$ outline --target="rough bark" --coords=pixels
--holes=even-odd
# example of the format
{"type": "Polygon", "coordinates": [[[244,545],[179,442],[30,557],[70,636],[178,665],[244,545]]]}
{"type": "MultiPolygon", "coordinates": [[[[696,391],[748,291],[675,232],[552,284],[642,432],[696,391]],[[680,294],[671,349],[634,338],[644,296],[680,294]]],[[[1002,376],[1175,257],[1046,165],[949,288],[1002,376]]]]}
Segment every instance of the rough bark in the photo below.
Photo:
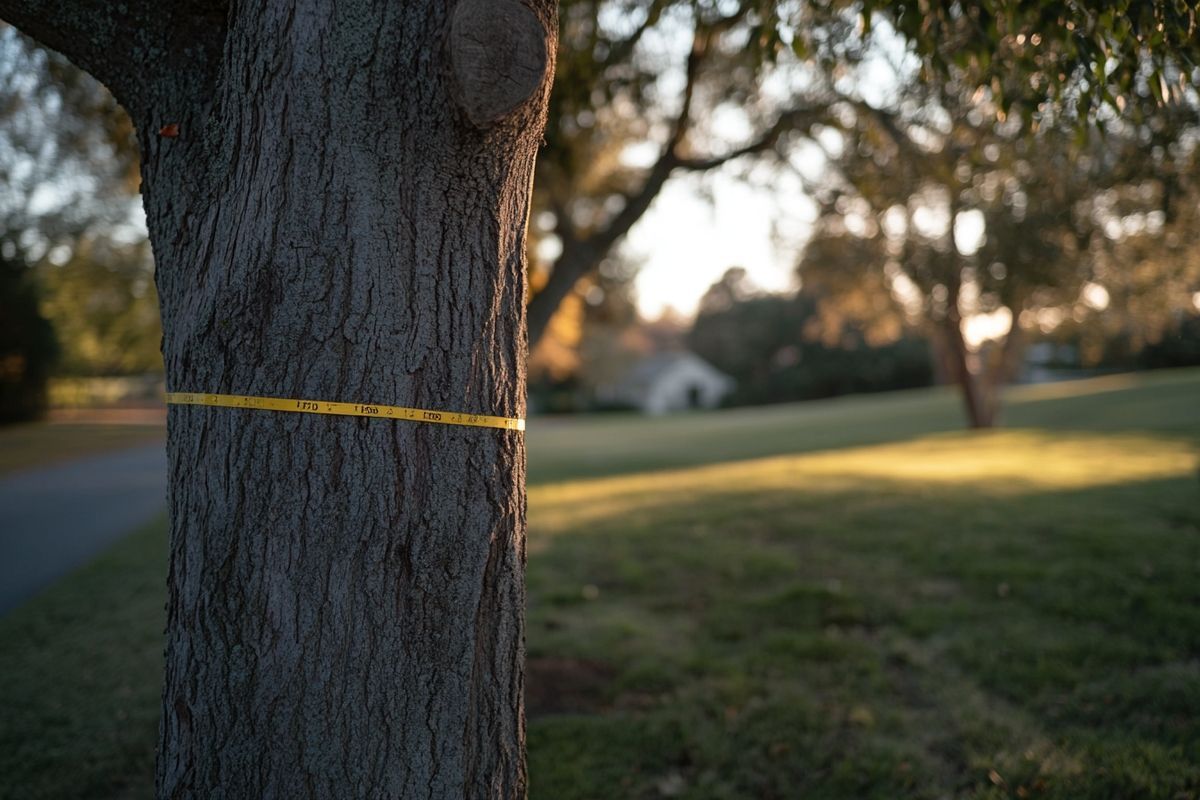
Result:
{"type": "MultiPolygon", "coordinates": [[[[162,65],[153,93],[130,79],[121,98],[133,109],[143,149],[143,193],[157,263],[168,389],[380,403],[512,416],[524,415],[524,237],[532,170],[545,112],[551,64],[526,101],[490,98],[468,71],[452,69],[451,5],[438,0],[271,1],[232,8],[218,31],[193,30],[213,69],[162,65]],[[177,138],[158,134],[167,124],[178,124],[177,138]]],[[[168,426],[171,549],[166,666],[157,790],[159,798],[272,797],[517,798],[525,792],[523,684],[524,446],[519,432],[204,407],[171,407],[168,426]]],[[[554,53],[554,2],[535,0],[504,13],[521,21],[479,47],[520,48],[530,18],[540,25],[544,53],[554,53]]],[[[156,67],[131,50],[112,74],[156,67]]],[[[147,30],[177,23],[135,6],[147,30]]],[[[525,72],[536,58],[507,59],[525,72]]],[[[91,37],[79,56],[102,51],[91,37]]],[[[0,15],[29,2],[0,3],[0,15]]]]}

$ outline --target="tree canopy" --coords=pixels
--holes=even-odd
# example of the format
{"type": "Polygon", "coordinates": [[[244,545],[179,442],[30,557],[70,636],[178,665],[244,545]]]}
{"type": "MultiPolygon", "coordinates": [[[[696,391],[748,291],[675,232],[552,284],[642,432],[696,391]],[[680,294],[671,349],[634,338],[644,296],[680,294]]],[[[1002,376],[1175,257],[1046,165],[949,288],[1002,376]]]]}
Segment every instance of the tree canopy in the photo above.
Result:
{"type": "MultiPolygon", "coordinates": [[[[128,296],[124,280],[105,282],[102,271],[84,269],[86,239],[107,252],[134,246],[145,235],[136,226],[137,157],[128,117],[103,87],[60,55],[33,43],[8,25],[0,27],[0,259],[5,274],[0,282],[0,315],[4,320],[0,346],[0,392],[9,417],[27,417],[39,410],[45,398],[45,384],[58,356],[79,370],[80,332],[95,333],[97,318],[88,311],[99,296],[128,296]],[[73,299],[59,292],[67,263],[72,264],[73,299]]],[[[157,320],[153,319],[134,333],[135,345],[102,355],[93,366],[148,348],[157,351],[157,320]]],[[[143,287],[150,281],[150,268],[143,257],[139,271],[143,287]]]]}
{"type": "Polygon", "coordinates": [[[891,294],[901,299],[909,317],[922,320],[943,345],[947,372],[961,384],[972,424],[987,426],[997,417],[998,387],[1010,377],[1021,352],[1022,332],[1053,327],[1055,321],[1108,306],[1106,285],[1118,286],[1123,279],[1117,247],[1128,248],[1126,232],[1161,234],[1164,224],[1196,202],[1190,179],[1196,160],[1198,108],[1188,102],[1158,109],[1152,117],[1112,119],[1106,136],[1080,136],[1076,120],[1047,117],[1040,126],[1025,126],[977,86],[970,71],[950,67],[945,80],[932,82],[917,76],[897,82],[901,89],[892,103],[880,108],[847,96],[843,124],[828,150],[828,174],[815,193],[822,210],[799,269],[806,286],[823,288],[830,296],[857,303],[857,315],[878,325],[890,319],[888,302],[861,303],[862,295],[891,294]],[[997,343],[992,353],[977,353],[967,339],[967,325],[985,315],[999,315],[988,337],[997,343]]]}
{"type": "Polygon", "coordinates": [[[1200,40],[1197,36],[1198,4],[1192,0],[1071,0],[1049,3],[1002,0],[865,0],[862,7],[865,27],[881,17],[906,38],[921,59],[924,80],[932,82],[954,74],[968,74],[972,83],[988,88],[1000,109],[1006,113],[1017,110],[1028,124],[1048,114],[1072,114],[1081,121],[1105,111],[1142,116],[1148,109],[1179,101],[1200,82],[1200,40]]]}
{"type": "Polygon", "coordinates": [[[550,255],[542,258],[529,311],[531,344],[536,344],[555,310],[583,277],[593,273],[650,207],[673,175],[706,173],[738,160],[783,152],[825,118],[833,67],[861,58],[861,42],[854,35],[854,17],[822,5],[741,0],[732,3],[709,0],[569,0],[562,4],[559,61],[545,144],[539,156],[534,202],[550,255]]]}

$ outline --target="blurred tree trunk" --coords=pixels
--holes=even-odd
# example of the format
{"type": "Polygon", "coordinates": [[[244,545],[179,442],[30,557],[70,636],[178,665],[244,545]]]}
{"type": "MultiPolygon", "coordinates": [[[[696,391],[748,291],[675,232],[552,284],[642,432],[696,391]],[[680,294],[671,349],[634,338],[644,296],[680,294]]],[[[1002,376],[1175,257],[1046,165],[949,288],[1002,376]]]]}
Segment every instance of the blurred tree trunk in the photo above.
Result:
{"type": "MultiPolygon", "coordinates": [[[[386,2],[274,2],[226,9],[222,3],[69,3],[64,0],[5,0],[0,13],[97,74],[133,113],[143,151],[143,190],[162,306],[167,383],[171,390],[371,402],[512,416],[524,414],[524,238],[533,163],[545,115],[555,26],[553,0],[485,0],[386,2]]],[[[158,771],[158,797],[522,797],[525,791],[523,683],[524,450],[519,432],[352,418],[174,406],[169,415],[171,565],[166,678],[158,771]]]]}
{"type": "Polygon", "coordinates": [[[968,427],[975,429],[991,427],[991,421],[987,404],[975,376],[970,369],[968,353],[961,332],[956,325],[947,322],[943,327],[948,346],[948,355],[953,371],[953,377],[959,391],[967,421],[968,427]]]}
{"type": "Polygon", "coordinates": [[[970,368],[970,353],[962,334],[961,319],[945,319],[942,326],[942,337],[944,354],[936,356],[948,364],[949,377],[958,387],[970,428],[988,428],[997,426],[1003,406],[1003,390],[1018,371],[1023,342],[1020,331],[1015,322],[1012,330],[995,343],[999,350],[991,361],[985,360],[978,374],[970,368]]]}
{"type": "Polygon", "coordinates": [[[958,308],[958,284],[953,281],[948,281],[947,311],[941,325],[946,344],[946,350],[954,380],[958,385],[969,427],[973,429],[991,428],[995,422],[996,399],[989,397],[989,384],[971,369],[969,348],[964,338],[962,328],[963,321],[958,308]]]}
{"type": "Polygon", "coordinates": [[[996,352],[992,361],[985,362],[985,377],[987,392],[991,405],[991,426],[999,425],[1003,402],[1003,391],[1008,384],[1018,379],[1021,369],[1021,359],[1024,353],[1025,339],[1019,325],[1019,310],[1009,306],[1012,317],[1011,329],[996,342],[996,352]]]}

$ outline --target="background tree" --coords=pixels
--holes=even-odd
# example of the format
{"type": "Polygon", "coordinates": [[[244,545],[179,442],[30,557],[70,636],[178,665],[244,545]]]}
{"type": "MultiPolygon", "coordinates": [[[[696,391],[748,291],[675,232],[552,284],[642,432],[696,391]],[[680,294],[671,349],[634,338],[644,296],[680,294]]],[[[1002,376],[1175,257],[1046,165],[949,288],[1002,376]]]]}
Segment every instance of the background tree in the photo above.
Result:
{"type": "Polygon", "coordinates": [[[58,354],[58,345],[52,325],[39,311],[38,294],[31,272],[25,262],[6,259],[0,249],[0,342],[0,423],[25,421],[36,418],[45,408],[47,385],[50,371],[58,354]]]}
{"type": "MultiPolygon", "coordinates": [[[[0,26],[0,261],[4,264],[0,285],[0,419],[28,419],[43,410],[47,383],[58,353],[52,317],[43,306],[48,287],[42,270],[53,261],[71,258],[76,241],[83,235],[102,236],[124,220],[127,226],[134,199],[136,161],[129,122],[102,86],[57,55],[38,47],[9,26],[0,26]]],[[[60,331],[57,340],[69,349],[72,338],[60,331]]]]}
{"type": "Polygon", "coordinates": [[[1190,177],[1196,173],[1196,131],[1165,126],[1160,137],[1173,141],[1128,147],[1119,158],[1127,171],[1145,170],[1146,179],[1102,196],[1106,217],[1103,229],[1107,246],[1097,254],[1095,290],[1101,302],[1060,309],[1061,327],[1054,336],[1077,344],[1083,365],[1126,368],[1191,364],[1186,353],[1197,345],[1187,339],[1200,308],[1200,256],[1193,244],[1200,221],[1200,198],[1190,177]],[[1162,154],[1174,150],[1175,157],[1163,164],[1162,154]]]}
{"type": "Polygon", "coordinates": [[[910,44],[921,60],[921,78],[931,84],[965,70],[974,85],[990,90],[993,100],[1005,114],[1015,111],[1025,125],[1033,125],[1045,114],[1060,116],[1069,109],[1081,121],[1103,109],[1120,111],[1139,121],[1160,106],[1181,101],[1189,88],[1196,87],[1200,44],[1197,35],[1198,4],[1192,0],[1106,0],[1102,2],[1016,3],[1005,0],[865,0],[862,7],[866,27],[877,17],[885,18],[910,44]]]}
{"type": "Polygon", "coordinates": [[[536,347],[557,308],[585,276],[593,275],[675,175],[708,173],[734,161],[781,152],[823,119],[831,73],[837,65],[856,61],[861,55],[853,17],[822,5],[753,0],[730,3],[711,0],[570,0],[563,4],[558,70],[545,146],[539,156],[534,205],[541,215],[545,237],[555,250],[528,308],[530,347],[536,347]]]}
{"type": "MultiPolygon", "coordinates": [[[[142,189],[164,323],[163,350],[169,389],[384,403],[517,417],[524,407],[525,226],[534,161],[544,122],[555,43],[555,3],[508,0],[384,3],[271,2],[250,7],[203,0],[183,3],[3,0],[0,15],[68,56],[110,87],[134,121],[142,156],[142,189]]],[[[518,432],[194,407],[172,407],[168,423],[171,560],[167,658],[157,791],[160,797],[259,796],[521,797],[525,783],[522,701],[524,514],[522,438],[518,432]]]]}
{"type": "Polygon", "coordinates": [[[837,321],[822,312],[819,300],[812,291],[780,294],[759,291],[749,281],[743,268],[732,268],[706,292],[694,322],[687,335],[687,347],[736,380],[736,388],[727,401],[733,405],[771,403],[831,397],[844,394],[911,388],[929,385],[932,377],[928,343],[913,336],[879,337],[871,319],[865,323],[848,317],[837,321]]]}
{"type": "Polygon", "coordinates": [[[955,82],[984,89],[997,112],[1030,128],[1067,114],[1081,120],[1102,107],[1139,121],[1165,103],[1182,98],[1196,60],[1195,4],[1169,1],[1047,4],[893,1],[794,3],[624,2],[577,0],[564,4],[559,76],[546,148],[539,162],[537,208],[545,210],[549,239],[561,246],[530,304],[530,344],[536,346],[551,316],[582,274],[588,274],[646,211],[672,174],[719,167],[723,127],[711,123],[732,107],[751,108],[744,145],[728,153],[740,156],[788,149],[786,145],[826,121],[831,87],[844,88],[849,70],[874,49],[888,50],[896,32],[920,55],[920,78],[933,85],[953,75],[955,82]],[[692,52],[675,56],[680,80],[663,65],[672,61],[661,45],[692,33],[692,52]],[[640,152],[655,147],[655,159],[627,159],[630,145],[640,152]],[[794,89],[785,95],[761,88],[780,80],[794,89]],[[862,36],[883,29],[883,41],[862,36]]]}
{"type": "Polygon", "coordinates": [[[107,236],[77,238],[68,246],[39,262],[34,269],[44,291],[41,307],[58,336],[62,351],[56,374],[74,376],[114,376],[162,373],[162,359],[160,351],[162,333],[149,244],[143,239],[131,243],[116,241],[107,236]]]}
{"type": "MultiPolygon", "coordinates": [[[[591,275],[581,279],[572,292],[566,296],[553,317],[538,347],[530,353],[528,365],[530,403],[536,410],[555,412],[583,411],[591,407],[591,388],[600,374],[610,371],[600,364],[611,362],[614,356],[620,361],[628,360],[617,352],[624,349],[621,343],[640,327],[633,288],[638,263],[612,252],[591,275]]],[[[548,273],[538,268],[542,258],[531,247],[530,274],[535,283],[548,273]]]]}
{"type": "Polygon", "coordinates": [[[1178,180],[1184,151],[1166,146],[1166,139],[1190,123],[1195,111],[1184,107],[1173,121],[1160,116],[1139,125],[1127,120],[1112,120],[1108,137],[1080,137],[1075,121],[1045,117],[1033,128],[1008,115],[965,76],[962,81],[902,83],[901,97],[888,108],[876,108],[856,99],[847,101],[845,138],[837,141],[829,160],[836,176],[821,194],[822,214],[800,266],[802,280],[833,295],[870,286],[906,297],[910,312],[938,336],[948,375],[961,387],[970,426],[987,427],[995,422],[999,409],[999,388],[1013,374],[1021,353],[1022,333],[1073,307],[1102,275],[1102,252],[1110,243],[1102,232],[1128,215],[1162,209],[1178,180]],[[1012,323],[993,332],[991,348],[975,351],[964,329],[974,318],[999,312],[1012,323]],[[1137,155],[1156,134],[1164,143],[1137,155]]]}

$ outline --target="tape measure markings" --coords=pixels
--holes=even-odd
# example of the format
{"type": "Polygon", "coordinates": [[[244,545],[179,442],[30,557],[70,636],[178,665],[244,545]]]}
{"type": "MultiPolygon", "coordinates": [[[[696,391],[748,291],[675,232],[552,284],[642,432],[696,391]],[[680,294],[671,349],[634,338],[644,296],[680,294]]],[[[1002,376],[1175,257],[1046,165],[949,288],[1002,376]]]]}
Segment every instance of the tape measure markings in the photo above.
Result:
{"type": "Polygon", "coordinates": [[[376,404],[365,404],[205,393],[169,392],[165,394],[167,404],[180,405],[195,405],[230,408],[242,408],[312,414],[401,419],[442,424],[525,431],[525,419],[446,411],[438,411],[407,407],[376,404]]]}

